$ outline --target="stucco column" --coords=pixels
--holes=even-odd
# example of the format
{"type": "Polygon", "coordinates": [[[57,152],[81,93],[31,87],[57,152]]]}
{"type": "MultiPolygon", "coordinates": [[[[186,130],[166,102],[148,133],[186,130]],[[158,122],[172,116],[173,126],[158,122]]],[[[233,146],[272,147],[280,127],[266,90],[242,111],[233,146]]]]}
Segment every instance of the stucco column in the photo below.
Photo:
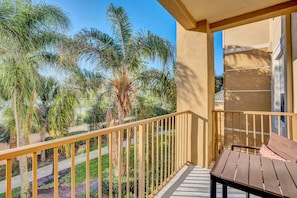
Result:
{"type": "MultiPolygon", "coordinates": [[[[296,113],[297,113],[297,13],[293,13],[291,16],[291,37],[292,55],[292,62],[293,84],[293,97],[293,112],[296,113]]],[[[295,116],[293,122],[293,140],[297,141],[297,116],[295,116]]]]}
{"type": "Polygon", "coordinates": [[[207,33],[203,33],[185,30],[181,25],[177,24],[177,111],[191,110],[193,113],[191,121],[191,136],[189,140],[191,148],[187,160],[194,164],[207,167],[213,159],[213,150],[212,117],[212,111],[214,107],[214,55],[213,34],[209,32],[207,33]]]}
{"type": "Polygon", "coordinates": [[[286,28],[285,32],[286,36],[285,35],[286,41],[286,88],[287,108],[287,112],[293,112],[294,110],[294,103],[293,83],[294,85],[293,78],[294,73],[293,71],[292,52],[292,43],[291,20],[291,14],[287,14],[285,17],[285,26],[286,28]]]}
{"type": "Polygon", "coordinates": [[[292,58],[293,76],[293,112],[296,113],[297,113],[297,13],[293,13],[291,16],[291,34],[292,40],[291,44],[292,48],[292,58]]]}

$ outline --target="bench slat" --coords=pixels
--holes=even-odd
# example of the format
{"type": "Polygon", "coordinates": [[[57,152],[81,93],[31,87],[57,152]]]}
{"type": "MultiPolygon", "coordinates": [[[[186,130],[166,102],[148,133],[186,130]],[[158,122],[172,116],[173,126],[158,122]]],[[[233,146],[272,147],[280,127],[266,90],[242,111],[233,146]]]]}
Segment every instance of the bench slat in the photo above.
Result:
{"type": "Polygon", "coordinates": [[[249,164],[250,168],[249,170],[250,170],[248,174],[249,180],[249,186],[250,186],[257,189],[264,190],[263,187],[263,181],[261,168],[261,164],[260,159],[259,157],[254,155],[250,155],[250,160],[249,164]]]}
{"type": "Polygon", "coordinates": [[[297,185],[297,164],[292,162],[285,162],[285,164],[287,168],[290,172],[291,174],[291,176],[293,179],[296,187],[297,185]]]}
{"type": "Polygon", "coordinates": [[[291,161],[296,162],[297,160],[297,142],[295,142],[284,137],[272,133],[270,137],[269,141],[267,145],[268,148],[283,158],[291,161]]]}
{"type": "Polygon", "coordinates": [[[294,183],[288,170],[283,162],[279,160],[273,160],[274,167],[283,193],[283,196],[288,197],[295,197],[297,194],[297,189],[294,183]]]}
{"type": "Polygon", "coordinates": [[[265,191],[271,192],[277,194],[277,195],[281,195],[280,189],[279,187],[279,183],[275,173],[275,170],[273,166],[272,160],[268,159],[270,158],[261,157],[262,166],[263,172],[263,177],[265,185],[265,191]]]}
{"type": "Polygon", "coordinates": [[[233,181],[234,181],[235,171],[238,163],[239,153],[240,152],[231,152],[229,155],[229,157],[226,163],[226,165],[222,173],[221,178],[226,180],[233,181]]]}
{"type": "Polygon", "coordinates": [[[245,153],[240,153],[238,165],[237,170],[235,181],[235,182],[240,184],[247,185],[249,184],[249,178],[247,174],[247,170],[249,170],[249,154],[245,153]]]}
{"type": "Polygon", "coordinates": [[[231,151],[229,150],[223,150],[219,157],[217,161],[220,161],[220,163],[216,163],[214,167],[212,169],[210,173],[212,175],[220,178],[223,170],[225,166],[226,162],[231,151]]]}

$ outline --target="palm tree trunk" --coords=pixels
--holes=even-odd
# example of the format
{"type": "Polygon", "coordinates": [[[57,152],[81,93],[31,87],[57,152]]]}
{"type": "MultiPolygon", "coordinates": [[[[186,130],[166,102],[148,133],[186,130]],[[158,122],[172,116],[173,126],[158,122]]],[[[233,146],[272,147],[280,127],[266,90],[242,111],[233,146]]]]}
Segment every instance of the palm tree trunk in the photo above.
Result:
{"type": "MultiPolygon", "coordinates": [[[[46,133],[46,125],[44,122],[40,132],[40,138],[41,142],[44,142],[45,141],[46,133]]],[[[41,161],[45,161],[46,157],[45,154],[45,150],[44,150],[42,151],[41,152],[41,161]]]]}
{"type": "MultiPolygon", "coordinates": [[[[17,89],[15,89],[13,97],[14,101],[13,102],[14,113],[16,126],[17,138],[17,145],[18,147],[26,145],[26,139],[24,131],[22,126],[23,126],[22,118],[23,120],[21,104],[18,104],[18,94],[17,89]]],[[[25,155],[18,157],[20,170],[21,182],[21,197],[24,198],[29,197],[30,192],[28,180],[28,171],[27,166],[28,168],[27,156],[25,155]]]]}
{"type": "MultiPolygon", "coordinates": [[[[10,149],[12,148],[16,148],[17,146],[17,135],[15,130],[12,130],[10,133],[10,149]]],[[[14,158],[12,160],[12,167],[13,173],[14,175],[15,171],[17,172],[16,168],[17,166],[17,160],[18,159],[14,158]]]]}

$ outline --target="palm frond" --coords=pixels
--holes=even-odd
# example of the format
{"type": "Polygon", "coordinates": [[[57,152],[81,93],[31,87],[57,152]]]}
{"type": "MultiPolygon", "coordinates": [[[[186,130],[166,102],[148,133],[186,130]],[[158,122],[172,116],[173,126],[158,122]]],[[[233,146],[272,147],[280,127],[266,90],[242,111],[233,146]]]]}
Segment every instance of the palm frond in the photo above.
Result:
{"type": "Polygon", "coordinates": [[[102,68],[108,69],[118,67],[120,66],[120,61],[122,57],[121,53],[120,52],[120,46],[117,45],[114,41],[114,39],[107,34],[101,32],[97,30],[92,28],[93,29],[84,29],[82,30],[74,36],[74,40],[78,42],[78,45],[81,50],[82,58],[83,58],[87,61],[89,61],[93,64],[94,63],[101,67],[102,68]]]}
{"type": "Polygon", "coordinates": [[[138,40],[137,41],[138,48],[142,49],[141,54],[139,55],[141,55],[148,58],[153,61],[160,60],[162,65],[165,66],[172,64],[175,56],[174,53],[174,48],[171,43],[167,40],[151,33],[150,31],[146,31],[148,32],[138,33],[136,40],[138,40]]]}
{"type": "Polygon", "coordinates": [[[126,44],[129,43],[130,38],[131,40],[132,32],[132,25],[129,20],[129,18],[123,7],[116,7],[112,4],[111,3],[107,10],[107,17],[110,22],[111,23],[113,32],[116,39],[119,43],[121,46],[122,53],[125,58],[126,55],[126,44]]]}

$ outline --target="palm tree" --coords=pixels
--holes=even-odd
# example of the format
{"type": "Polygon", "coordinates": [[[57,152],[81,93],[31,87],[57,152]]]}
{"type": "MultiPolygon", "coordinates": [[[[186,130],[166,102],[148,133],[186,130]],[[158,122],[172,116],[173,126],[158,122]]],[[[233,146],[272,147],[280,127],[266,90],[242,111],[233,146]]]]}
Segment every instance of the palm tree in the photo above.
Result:
{"type": "MultiPolygon", "coordinates": [[[[122,7],[116,7],[111,3],[107,11],[107,16],[112,28],[112,37],[96,29],[85,29],[76,34],[74,39],[79,43],[81,51],[80,52],[82,58],[97,65],[97,69],[103,74],[105,74],[105,88],[109,93],[117,106],[118,120],[119,124],[122,124],[126,115],[131,110],[133,97],[134,96],[141,91],[140,88],[142,78],[151,71],[147,67],[147,62],[159,60],[164,67],[172,62],[174,55],[173,48],[170,42],[148,31],[144,31],[133,34],[132,26],[126,13],[122,7]]],[[[117,147],[118,133],[113,133],[113,147],[117,147]]],[[[113,158],[117,160],[117,152],[114,152],[113,158]]],[[[116,170],[118,166],[114,164],[116,170]]]]}
{"type": "MultiPolygon", "coordinates": [[[[17,137],[17,146],[22,146],[26,145],[26,140],[31,129],[35,102],[37,97],[36,93],[37,85],[39,77],[38,70],[44,63],[49,61],[53,62],[59,59],[54,54],[54,47],[64,38],[61,34],[63,30],[67,28],[69,24],[69,20],[61,10],[57,7],[44,4],[34,4],[18,1],[17,5],[8,1],[0,4],[0,50],[1,54],[0,65],[0,84],[2,91],[6,98],[10,98],[14,115],[17,137]]],[[[27,160],[26,156],[20,157],[21,189],[21,197],[28,196],[29,187],[27,179],[27,160]]]]}

